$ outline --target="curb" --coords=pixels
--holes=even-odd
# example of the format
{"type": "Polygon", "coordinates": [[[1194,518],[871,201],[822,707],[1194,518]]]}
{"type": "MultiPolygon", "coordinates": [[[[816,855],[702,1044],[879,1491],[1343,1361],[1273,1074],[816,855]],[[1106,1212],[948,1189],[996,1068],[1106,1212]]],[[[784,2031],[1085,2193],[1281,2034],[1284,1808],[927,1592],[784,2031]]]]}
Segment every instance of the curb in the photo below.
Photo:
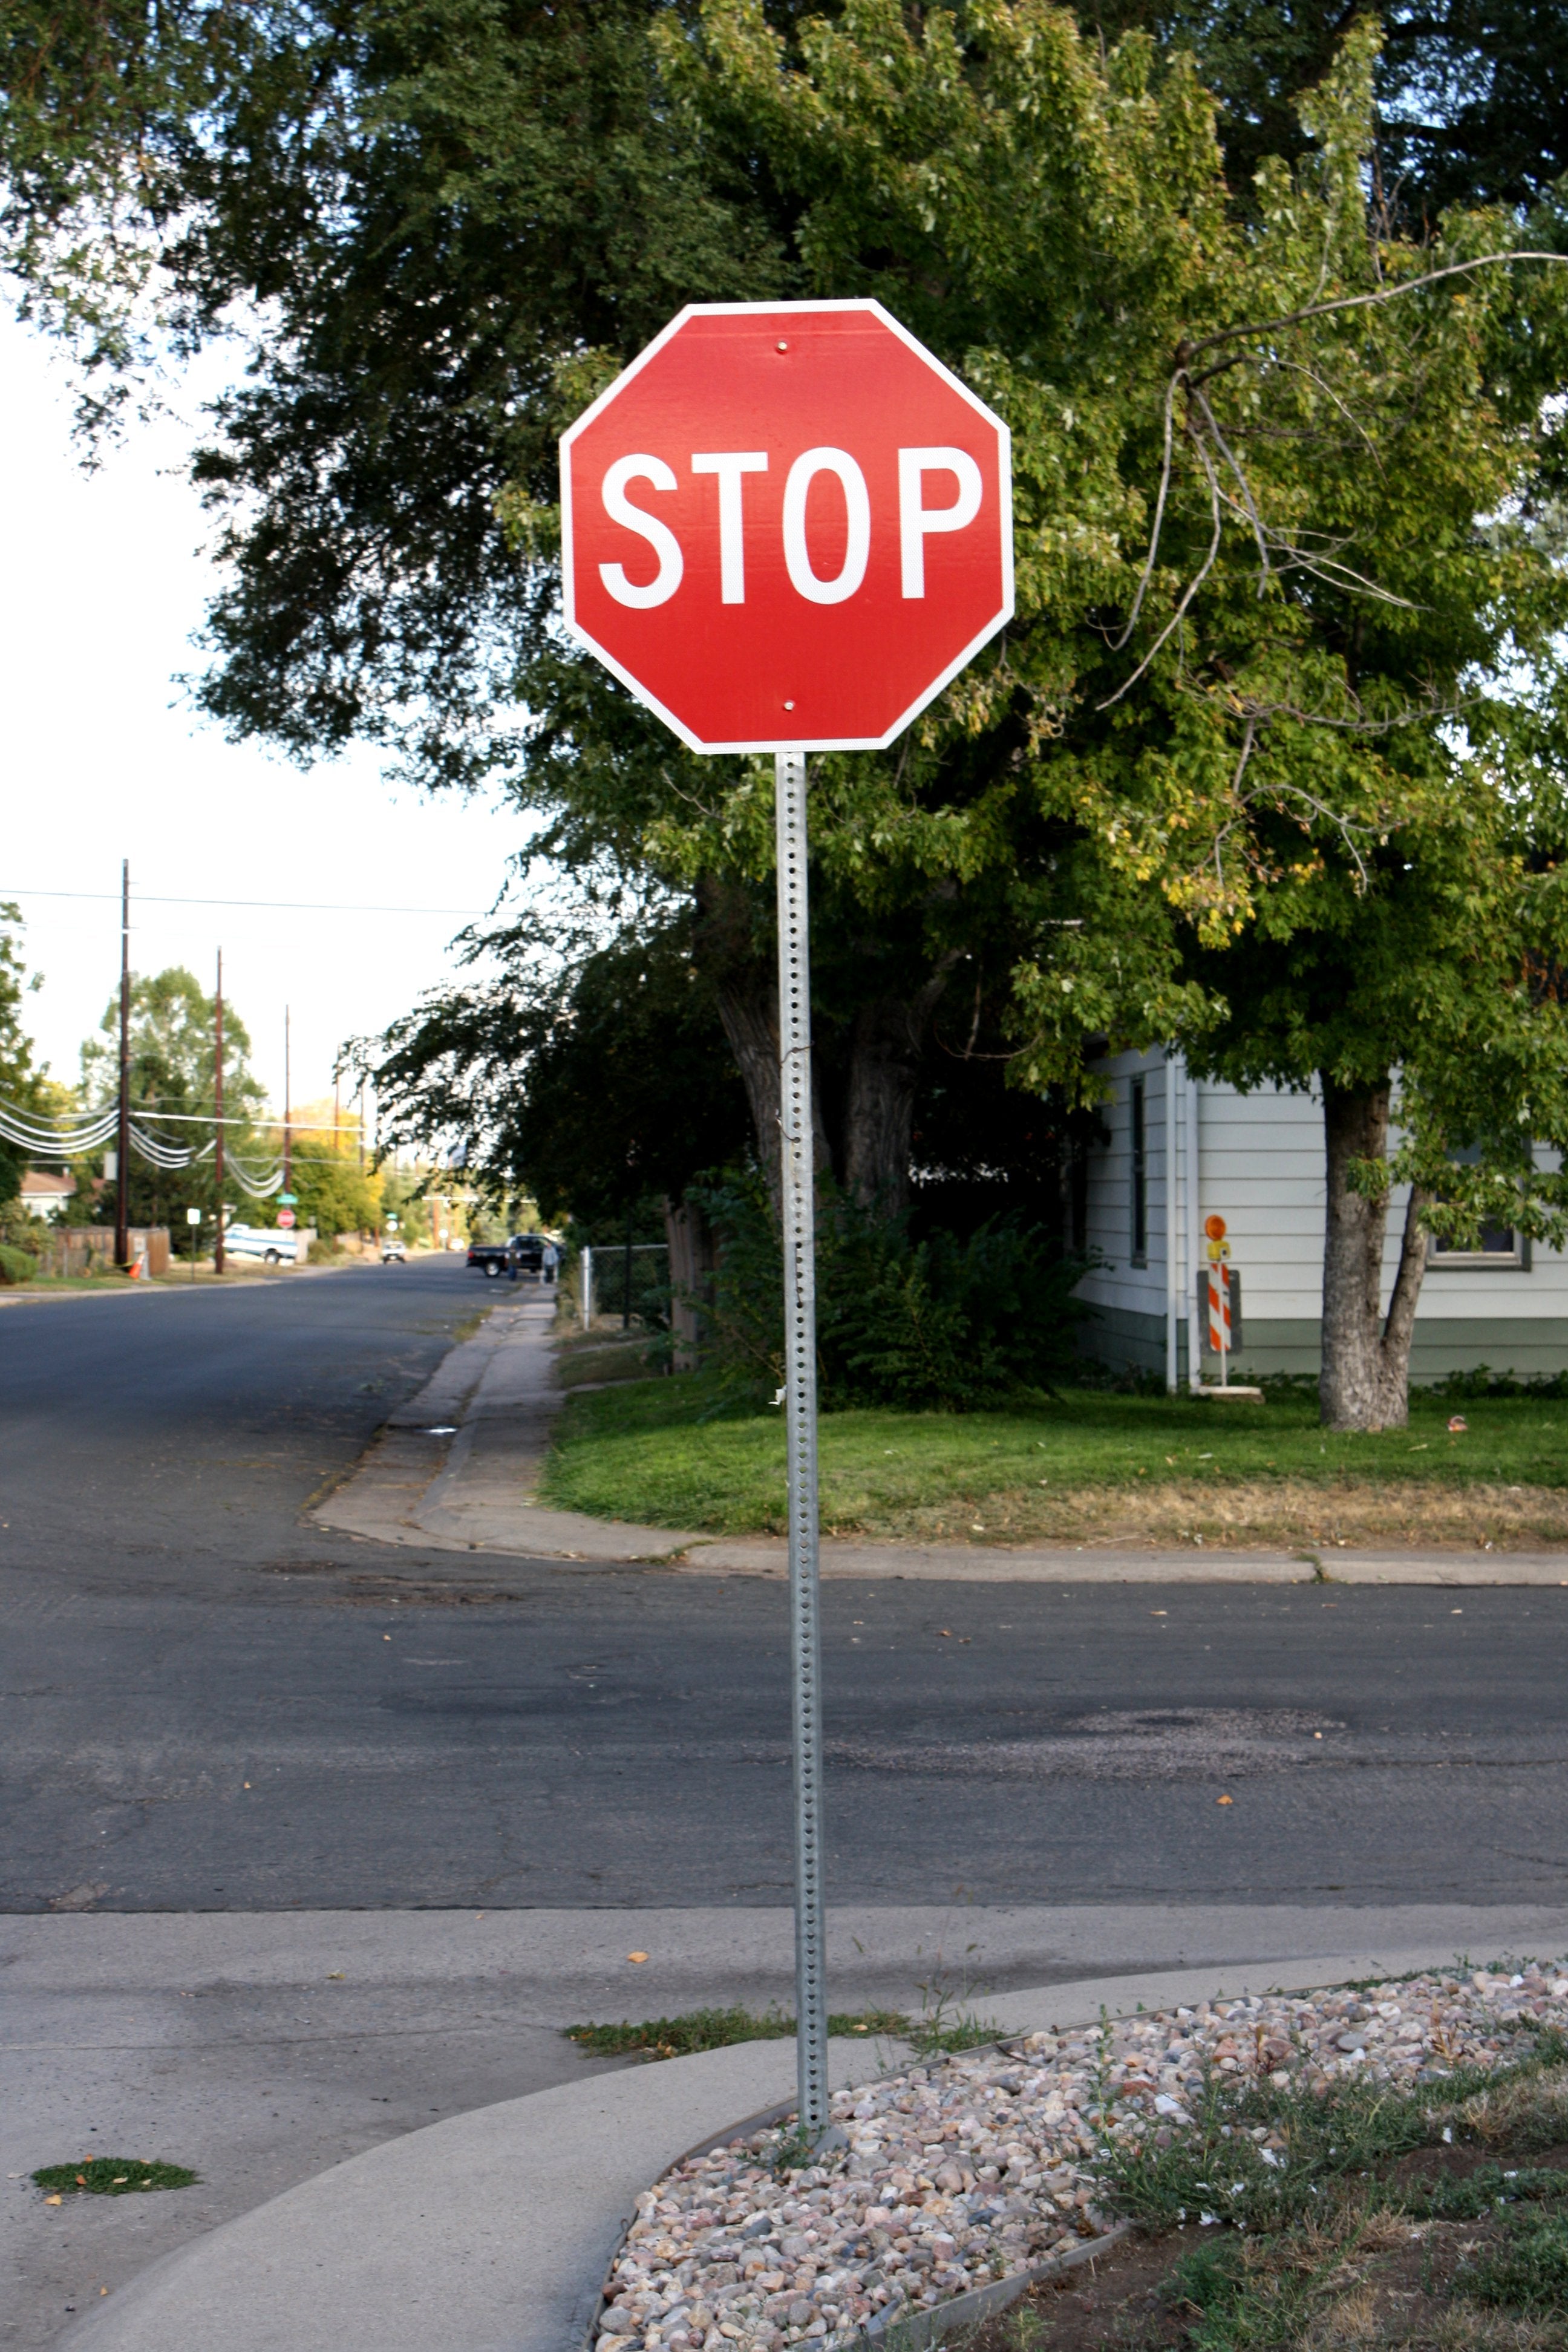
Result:
{"type": "MultiPolygon", "coordinates": [[[[549,1445],[549,1423],[573,1391],[554,1389],[546,1374],[532,1390],[532,1417],[520,1411],[521,1394],[487,1399],[485,1391],[512,1346],[550,1349],[552,1334],[529,1300],[490,1302],[478,1332],[455,1346],[423,1387],[391,1413],[369,1449],[307,1511],[316,1525],[385,1545],[453,1552],[469,1560],[528,1561],[585,1569],[631,1569],[684,1577],[784,1579],[788,1548],[782,1539],[649,1528],[557,1508],[533,1499],[532,1487],[549,1445]],[[429,1467],[394,1458],[429,1421],[455,1422],[457,1433],[429,1467]],[[547,1392],[551,1410],[536,1411],[547,1392]]],[[[828,1539],[819,1547],[823,1581],[860,1579],[956,1583],[1195,1584],[1568,1587],[1568,1547],[1510,1552],[1437,1547],[1414,1551],[1292,1546],[1117,1545],[1093,1540],[1022,1547],[828,1539]]]]}
{"type": "MultiPolygon", "coordinates": [[[[551,2352],[579,2345],[629,2211],[687,2148],[714,2144],[706,2118],[789,2084],[795,2067],[788,2043],[766,2042],[615,2072],[459,2114],[365,2150],[188,2242],[130,2280],[59,2340],[78,2352],[170,2352],[222,2341],[230,2352],[551,2352]]],[[[1304,1990],[1453,1965],[1454,1943],[1446,1937],[1431,1942],[1076,1979],[1004,1994],[990,2004],[1001,2040],[1069,2020],[1272,1990],[1304,1990]]],[[[865,2042],[833,2043],[835,2087],[848,2087],[876,2072],[865,2042]]],[[[957,2297],[931,2316],[951,2326],[957,2297]]]]}
{"type": "MultiPolygon", "coordinates": [[[[666,2170],[673,2170],[690,2159],[709,2154],[736,2139],[782,2122],[795,2111],[797,2101],[794,2099],[760,2110],[717,2133],[707,2136],[675,2158],[666,2170]]],[[[607,2303],[610,2284],[636,2218],[635,2204],[623,2225],[605,2264],[604,2280],[582,2337],[581,2352],[592,2352],[607,2303]]]]}
{"type": "MultiPolygon", "coordinates": [[[[868,2347],[879,2344],[896,2326],[900,2329],[900,2352],[923,2352],[941,2342],[953,2327],[975,2324],[1009,2307],[1033,2285],[1068,2273],[1098,2256],[1128,2234],[1136,2224],[1125,2221],[1064,2254],[970,2290],[932,2309],[908,2311],[901,2294],[866,2323],[858,2340],[868,2347]]],[[[796,2112],[798,2099],[791,2098],[742,2118],[716,2133],[708,2135],[673,2160],[667,2171],[786,2120],[796,2112]]],[[[592,2352],[608,2300],[610,2284],[637,2215],[633,2207],[606,2263],[604,2282],[583,2336],[580,2352],[592,2352]]],[[[1006,2041],[999,2040],[964,2052],[967,2056],[987,2050],[1006,2050],[1006,2041]]]]}
{"type": "Polygon", "coordinates": [[[901,2302],[889,2305],[867,2323],[860,2336],[863,2344],[878,2345],[897,2327],[900,2352],[927,2352],[927,2348],[941,2343],[954,2328],[975,2325],[1009,2308],[1034,2285],[1068,2273],[1093,2261],[1131,2232],[1136,2224],[1126,2221],[1062,2255],[952,2298],[949,2302],[929,2310],[907,2311],[901,2302]]]}

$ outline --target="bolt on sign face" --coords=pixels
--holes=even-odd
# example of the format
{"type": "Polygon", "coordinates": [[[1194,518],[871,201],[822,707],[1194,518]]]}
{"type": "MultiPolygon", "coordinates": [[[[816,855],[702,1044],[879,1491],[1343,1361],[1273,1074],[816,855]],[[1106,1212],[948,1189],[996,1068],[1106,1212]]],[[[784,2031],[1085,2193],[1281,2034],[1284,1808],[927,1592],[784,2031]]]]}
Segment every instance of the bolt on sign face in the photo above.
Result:
{"type": "Polygon", "coordinates": [[[1010,439],[1006,425],[877,302],[688,307],[564,435],[561,446],[565,621],[571,632],[694,750],[706,752],[882,748],[892,741],[1013,614],[1010,439]]]}

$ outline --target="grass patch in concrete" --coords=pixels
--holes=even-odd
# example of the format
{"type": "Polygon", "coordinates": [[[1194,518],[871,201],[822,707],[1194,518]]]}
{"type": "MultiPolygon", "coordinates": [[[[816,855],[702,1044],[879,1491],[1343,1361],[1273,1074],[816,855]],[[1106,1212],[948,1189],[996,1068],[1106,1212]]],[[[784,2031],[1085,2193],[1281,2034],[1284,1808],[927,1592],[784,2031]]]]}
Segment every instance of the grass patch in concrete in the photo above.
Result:
{"type": "MultiPolygon", "coordinates": [[[[795,2032],[795,2020],[776,2009],[759,2013],[739,2007],[700,2009],[674,2017],[614,2024],[584,2023],[563,2030],[588,2054],[598,2056],[642,2055],[659,2059],[683,2056],[748,2042],[792,2037],[795,2032]]],[[[873,2010],[829,2015],[828,2031],[833,2035],[867,2034],[910,2038],[911,2021],[899,2011],[873,2010]]]]}
{"type": "MultiPolygon", "coordinates": [[[[585,2023],[563,2031],[591,2056],[640,2055],[660,2059],[687,2055],[747,2042],[794,2037],[795,2019],[774,2007],[761,2013],[736,2007],[702,2009],[673,2017],[616,2024],[585,2023]]],[[[879,2009],[828,2015],[828,2031],[832,2036],[884,2036],[908,2042],[921,2057],[950,2054],[992,2043],[998,2033],[994,2024],[966,2011],[952,2011],[942,2000],[918,2017],[879,2009]]]]}
{"type": "Polygon", "coordinates": [[[41,2168],[32,2174],[33,2182],[48,2195],[101,2194],[118,2196],[139,2192],[178,2189],[195,2184],[199,2177],[194,2169],[161,2161],[95,2157],[79,2162],[41,2168]]]}
{"type": "MultiPolygon", "coordinates": [[[[1109,1541],[1267,1543],[1319,1547],[1350,1541],[1568,1544],[1568,1399],[1519,1396],[1466,1399],[1463,1431],[1449,1431],[1454,1401],[1416,1392],[1407,1429],[1339,1434],[1319,1427],[1314,1400],[1296,1392],[1246,1405],[1083,1390],[1026,1408],[955,1415],[861,1409],[823,1417],[820,1433],[822,1521],[827,1534],[951,1542],[1109,1541]]],[[[783,1415],[728,1402],[717,1375],[698,1373],[637,1381],[567,1402],[541,1490],[543,1501],[602,1517],[720,1534],[782,1533],[786,1526],[783,1415]]]]}

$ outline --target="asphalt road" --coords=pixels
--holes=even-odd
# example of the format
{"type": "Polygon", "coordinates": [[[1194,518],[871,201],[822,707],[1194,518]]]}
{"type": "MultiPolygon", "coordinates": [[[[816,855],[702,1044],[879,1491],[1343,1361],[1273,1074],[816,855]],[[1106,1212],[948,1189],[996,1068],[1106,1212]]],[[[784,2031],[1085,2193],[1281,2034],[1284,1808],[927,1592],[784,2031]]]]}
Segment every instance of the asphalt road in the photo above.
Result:
{"type": "MultiPolygon", "coordinates": [[[[455,1261],[211,1290],[13,1305],[0,1314],[1,1908],[143,1909],[779,1904],[788,1899],[790,1851],[784,1593],[777,1583],[533,1563],[455,1562],[330,1538],[301,1519],[310,1496],[352,1463],[388,1410],[422,1382],[483,1294],[455,1261]]],[[[877,1584],[824,1588],[830,1900],[845,1903],[1560,1902],[1568,1885],[1568,1590],[877,1584]]]]}

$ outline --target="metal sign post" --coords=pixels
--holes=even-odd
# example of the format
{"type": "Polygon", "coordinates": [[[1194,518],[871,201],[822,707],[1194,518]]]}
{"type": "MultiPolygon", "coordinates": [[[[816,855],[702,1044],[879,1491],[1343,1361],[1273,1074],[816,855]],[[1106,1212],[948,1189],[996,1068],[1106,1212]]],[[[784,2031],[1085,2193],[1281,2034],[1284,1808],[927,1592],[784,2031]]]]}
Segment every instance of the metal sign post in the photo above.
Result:
{"type": "Polygon", "coordinates": [[[784,1302],[785,1384],[796,1896],[795,1930],[799,2129],[808,2143],[816,2144],[829,2125],[823,1872],[814,1187],[807,858],[806,761],[803,751],[786,751],[775,757],[780,1043],[780,1123],[784,1302]]]}
{"type": "MultiPolygon", "coordinates": [[[[775,759],[779,954],[782,1181],[795,1761],[799,2129],[810,2147],[828,2137],[818,1598],[813,1135],[807,908],[806,752],[886,749],[1004,625],[1013,611],[1010,443],[1005,422],[874,301],[698,305],[684,310],[570,427],[561,441],[563,614],[567,629],[697,753],[769,753],[775,759]]],[[[584,1251],[584,1318],[591,1313],[591,1276],[584,1251]]]]}

